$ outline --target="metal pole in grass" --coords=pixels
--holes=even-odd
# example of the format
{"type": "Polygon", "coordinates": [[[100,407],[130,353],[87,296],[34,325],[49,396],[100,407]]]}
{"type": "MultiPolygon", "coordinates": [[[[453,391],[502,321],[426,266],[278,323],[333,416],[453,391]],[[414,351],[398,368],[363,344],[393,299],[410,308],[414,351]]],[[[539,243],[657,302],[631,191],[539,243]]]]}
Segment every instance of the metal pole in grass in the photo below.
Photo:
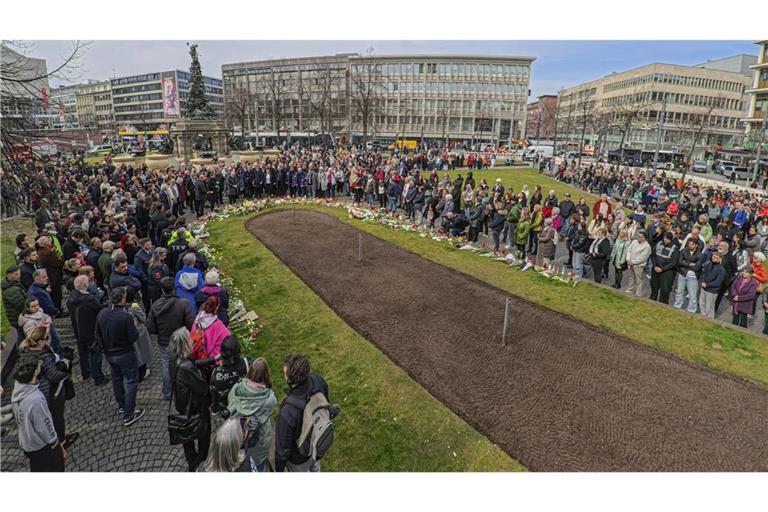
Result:
{"type": "Polygon", "coordinates": [[[362,233],[359,233],[358,240],[359,244],[358,245],[358,262],[362,262],[363,257],[362,238],[362,233]]]}
{"type": "Polygon", "coordinates": [[[296,209],[295,208],[295,204],[292,204],[292,209],[293,221],[294,226],[295,224],[295,213],[296,209]]]}
{"type": "Polygon", "coordinates": [[[506,346],[506,340],[508,329],[509,321],[510,299],[507,297],[505,303],[504,320],[502,338],[502,347],[506,346]]]}

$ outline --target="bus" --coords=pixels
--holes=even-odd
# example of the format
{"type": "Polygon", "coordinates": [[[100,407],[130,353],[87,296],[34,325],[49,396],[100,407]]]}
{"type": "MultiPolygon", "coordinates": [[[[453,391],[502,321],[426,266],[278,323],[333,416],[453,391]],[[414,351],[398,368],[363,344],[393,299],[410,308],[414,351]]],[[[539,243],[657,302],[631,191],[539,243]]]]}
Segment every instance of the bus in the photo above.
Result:
{"type": "Polygon", "coordinates": [[[400,139],[391,144],[387,146],[387,149],[392,150],[396,147],[401,150],[405,149],[414,150],[417,148],[418,144],[417,140],[404,140],[400,139]]]}

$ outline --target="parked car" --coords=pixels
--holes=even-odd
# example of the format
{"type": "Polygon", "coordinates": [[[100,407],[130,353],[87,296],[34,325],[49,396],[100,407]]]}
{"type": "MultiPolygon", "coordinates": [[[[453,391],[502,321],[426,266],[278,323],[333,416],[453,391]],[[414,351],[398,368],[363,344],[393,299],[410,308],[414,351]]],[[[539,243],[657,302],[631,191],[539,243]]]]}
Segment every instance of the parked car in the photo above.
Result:
{"type": "Polygon", "coordinates": [[[706,174],[708,170],[707,163],[706,161],[702,160],[694,160],[692,168],[692,172],[697,173],[702,173],[706,174]]]}
{"type": "Polygon", "coordinates": [[[732,167],[736,165],[734,162],[725,160],[720,160],[715,163],[714,170],[717,174],[724,175],[725,177],[725,168],[729,166],[732,167]]]}

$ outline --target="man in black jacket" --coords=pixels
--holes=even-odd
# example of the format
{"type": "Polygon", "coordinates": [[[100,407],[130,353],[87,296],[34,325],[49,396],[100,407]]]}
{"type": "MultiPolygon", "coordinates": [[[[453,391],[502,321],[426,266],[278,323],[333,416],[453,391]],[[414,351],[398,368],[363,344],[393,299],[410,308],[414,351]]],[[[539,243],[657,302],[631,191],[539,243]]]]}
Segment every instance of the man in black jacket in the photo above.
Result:
{"type": "Polygon", "coordinates": [[[661,242],[657,244],[652,255],[653,266],[651,280],[651,294],[650,299],[661,302],[665,304],[669,304],[669,296],[671,291],[675,276],[679,258],[679,251],[674,241],[674,235],[670,232],[666,232],[661,242]]]}
{"type": "Polygon", "coordinates": [[[97,317],[95,333],[96,344],[100,345],[110,365],[114,394],[119,407],[119,411],[123,418],[123,425],[128,426],[139,420],[145,413],[144,409],[136,409],[135,405],[138,386],[138,363],[134,345],[139,336],[131,314],[126,309],[127,290],[122,287],[111,289],[110,296],[111,306],[102,310],[97,317]]]}
{"type": "Polygon", "coordinates": [[[22,261],[20,268],[21,273],[20,280],[21,284],[28,290],[32,285],[34,281],[33,275],[35,270],[40,268],[37,262],[37,250],[33,247],[29,247],[23,251],[21,255],[22,261]]]}
{"type": "MultiPolygon", "coordinates": [[[[320,472],[319,462],[301,454],[298,449],[297,440],[301,433],[304,410],[298,408],[284,400],[281,406],[276,426],[275,472],[320,472]]],[[[318,375],[310,373],[309,361],[302,355],[290,355],[285,358],[283,365],[283,371],[289,387],[287,395],[306,402],[311,396],[319,392],[329,399],[328,385],[323,378],[318,375]]]]}
{"type": "Polygon", "coordinates": [[[152,334],[156,334],[159,348],[161,363],[161,370],[163,385],[162,391],[165,399],[170,401],[171,395],[171,378],[169,365],[168,346],[170,338],[174,331],[182,327],[191,330],[194,319],[194,315],[188,302],[176,296],[174,279],[170,277],[165,277],[160,280],[161,292],[161,297],[152,304],[147,322],[148,331],[152,334]]]}
{"type": "Polygon", "coordinates": [[[95,345],[96,319],[102,307],[95,295],[90,294],[88,290],[90,282],[88,276],[80,275],[74,279],[74,289],[70,294],[67,302],[74,334],[77,342],[81,372],[83,380],[89,380],[93,375],[95,386],[101,386],[107,382],[101,369],[102,353],[99,347],[95,345]]]}

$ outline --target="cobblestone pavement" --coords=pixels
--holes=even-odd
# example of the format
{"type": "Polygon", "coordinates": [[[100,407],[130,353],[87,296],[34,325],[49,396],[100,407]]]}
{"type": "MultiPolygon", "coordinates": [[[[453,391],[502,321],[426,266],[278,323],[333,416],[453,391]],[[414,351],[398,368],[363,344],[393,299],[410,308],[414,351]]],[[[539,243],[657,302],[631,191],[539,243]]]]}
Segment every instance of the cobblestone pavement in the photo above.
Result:
{"type": "MultiPolygon", "coordinates": [[[[150,367],[150,375],[138,386],[137,407],[146,408],[145,417],[130,426],[124,427],[118,413],[111,382],[96,388],[92,382],[82,382],[78,368],[73,368],[73,377],[76,394],[75,398],[66,404],[66,419],[67,433],[79,432],[80,437],[71,448],[66,463],[66,471],[71,472],[151,471],[158,472],[186,470],[182,446],[169,446],[167,430],[167,417],[168,403],[162,399],[159,358],[155,357],[150,367]]],[[[4,430],[0,442],[0,470],[6,472],[28,471],[28,461],[18,445],[18,431],[15,426],[4,430]]],[[[75,345],[69,318],[54,321],[65,345],[75,345]]],[[[10,388],[3,398],[3,404],[10,400],[10,388]]],[[[109,368],[105,360],[103,364],[106,372],[109,368]]]]}

